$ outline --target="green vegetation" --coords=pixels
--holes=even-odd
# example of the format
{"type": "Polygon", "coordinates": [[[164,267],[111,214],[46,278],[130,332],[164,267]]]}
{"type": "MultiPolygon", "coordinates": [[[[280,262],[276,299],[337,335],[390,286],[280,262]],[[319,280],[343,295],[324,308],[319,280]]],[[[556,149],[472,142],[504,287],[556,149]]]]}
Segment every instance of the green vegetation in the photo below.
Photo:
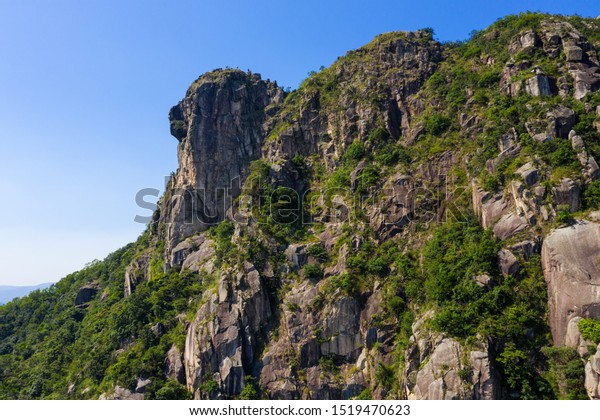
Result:
{"type": "Polygon", "coordinates": [[[589,184],[584,192],[584,203],[586,208],[595,209],[600,209],[600,180],[595,180],[589,184]]]}
{"type": "Polygon", "coordinates": [[[175,381],[171,380],[167,380],[163,387],[158,390],[155,395],[155,399],[160,400],[187,400],[192,399],[190,393],[185,386],[175,381]]]}
{"type": "Polygon", "coordinates": [[[311,279],[316,280],[320,279],[323,275],[323,271],[321,267],[317,264],[306,264],[304,267],[304,272],[305,276],[311,279]]]}
{"type": "Polygon", "coordinates": [[[424,248],[425,298],[438,306],[432,325],[436,329],[463,339],[475,339],[478,335],[502,340],[505,344],[497,359],[508,388],[519,398],[541,398],[548,395],[548,386],[538,372],[542,369],[532,365],[531,360],[542,360],[538,353],[540,348],[547,343],[545,336],[548,330],[545,316],[547,296],[545,283],[541,271],[539,256],[532,257],[529,261],[523,263],[518,277],[500,275],[497,268],[497,253],[499,249],[499,241],[493,238],[490,232],[482,230],[475,222],[444,225],[437,229],[432,240],[424,248]],[[496,286],[489,290],[482,288],[475,283],[474,276],[485,272],[495,280],[496,286]]]}
{"type": "Polygon", "coordinates": [[[328,260],[328,255],[326,251],[322,245],[320,244],[313,244],[308,247],[308,251],[309,255],[313,257],[319,261],[324,262],[328,260]]]}
{"type": "Polygon", "coordinates": [[[223,263],[223,261],[232,257],[236,254],[236,249],[231,241],[232,236],[234,232],[234,226],[232,222],[228,221],[224,221],[220,223],[220,224],[213,228],[211,232],[216,241],[217,247],[216,251],[217,257],[217,262],[219,265],[223,263]]]}
{"type": "Polygon", "coordinates": [[[163,364],[167,352],[173,344],[183,351],[185,336],[184,326],[177,318],[178,314],[194,309],[211,279],[190,274],[152,269],[152,280],[139,284],[132,295],[123,300],[123,282],[126,267],[138,251],[148,246],[146,232],[136,243],[123,248],[105,259],[68,276],[47,290],[35,292],[28,296],[0,307],[0,379],[0,397],[12,399],[27,398],[93,398],[117,385],[133,390],[139,376],[153,380],[147,398],[179,399],[190,398],[185,387],[164,379],[163,364]],[[102,299],[93,299],[87,308],[74,307],[74,299],[80,287],[92,282],[98,285],[102,299]],[[66,394],[70,384],[74,384],[74,392],[66,394]]]}
{"type": "Polygon", "coordinates": [[[600,343],[600,321],[591,319],[582,319],[578,324],[581,334],[584,339],[589,340],[596,344],[600,343]]]}
{"type": "Polygon", "coordinates": [[[573,218],[571,214],[568,210],[562,210],[557,213],[555,220],[558,226],[567,226],[573,223],[573,218]]]}
{"type": "Polygon", "coordinates": [[[560,399],[573,400],[587,400],[588,398],[584,385],[584,366],[576,350],[568,347],[545,347],[541,350],[547,358],[550,366],[546,376],[547,381],[551,384],[555,396],[560,399]]]}
{"type": "Polygon", "coordinates": [[[365,147],[363,143],[359,141],[355,141],[349,145],[344,155],[342,160],[345,162],[349,162],[358,163],[358,161],[365,157],[366,151],[365,147]]]}
{"type": "Polygon", "coordinates": [[[450,119],[444,115],[438,114],[433,114],[433,115],[426,117],[424,121],[424,126],[425,132],[434,136],[438,136],[445,132],[450,126],[450,119]]]}

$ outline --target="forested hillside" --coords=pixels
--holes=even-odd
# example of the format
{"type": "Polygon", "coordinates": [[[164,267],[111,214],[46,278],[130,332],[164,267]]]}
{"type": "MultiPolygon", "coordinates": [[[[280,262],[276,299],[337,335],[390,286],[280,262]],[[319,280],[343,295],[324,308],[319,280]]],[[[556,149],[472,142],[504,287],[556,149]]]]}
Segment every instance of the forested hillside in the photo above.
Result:
{"type": "Polygon", "coordinates": [[[145,233],[137,241],[61,280],[50,288],[0,306],[0,398],[141,399],[229,398],[344,399],[352,398],[479,399],[600,399],[600,107],[600,19],[527,13],[503,18],[464,42],[438,43],[432,30],[385,33],[310,76],[291,93],[255,73],[220,68],[199,77],[169,114],[170,130],[178,142],[179,165],[145,233]]]}

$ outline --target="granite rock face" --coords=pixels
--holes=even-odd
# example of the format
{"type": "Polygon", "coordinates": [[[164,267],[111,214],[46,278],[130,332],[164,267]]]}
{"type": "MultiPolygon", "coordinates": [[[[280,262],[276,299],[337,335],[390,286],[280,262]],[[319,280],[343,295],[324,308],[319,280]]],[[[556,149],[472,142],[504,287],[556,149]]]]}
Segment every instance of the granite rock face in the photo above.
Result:
{"type": "Polygon", "coordinates": [[[188,331],[184,356],[187,386],[197,398],[205,396],[199,385],[208,380],[214,380],[219,386],[221,393],[226,396],[238,395],[245,387],[245,371],[252,371],[256,358],[258,339],[271,321],[272,311],[262,278],[252,263],[245,263],[242,270],[235,270],[222,274],[218,281],[218,290],[207,295],[188,331]]]}
{"type": "Polygon", "coordinates": [[[159,207],[159,223],[167,227],[166,242],[168,254],[184,238],[224,220],[227,211],[240,192],[240,188],[247,175],[249,163],[259,158],[265,134],[263,126],[269,108],[281,103],[285,94],[276,84],[261,79],[260,75],[233,70],[222,70],[208,73],[200,77],[188,90],[184,99],[169,112],[172,135],[179,141],[178,150],[179,166],[159,207]]]}
{"type": "Polygon", "coordinates": [[[164,371],[167,378],[173,379],[182,384],[186,384],[185,368],[183,364],[183,355],[179,349],[174,345],[173,345],[166,355],[165,362],[164,371]]]}
{"type": "Polygon", "coordinates": [[[600,400],[600,346],[599,344],[596,353],[592,355],[585,365],[585,387],[590,399],[595,400],[600,400]]]}
{"type": "Polygon", "coordinates": [[[575,225],[555,230],[545,238],[542,247],[542,265],[544,274],[548,287],[548,295],[550,311],[550,325],[555,345],[564,345],[566,340],[568,325],[571,319],[576,317],[595,318],[600,317],[600,268],[598,264],[600,256],[600,225],[592,222],[579,221],[575,225]]]}
{"type": "Polygon", "coordinates": [[[457,341],[442,334],[430,332],[425,326],[425,320],[433,314],[429,312],[413,324],[413,335],[410,340],[410,344],[405,356],[406,362],[405,381],[404,386],[409,399],[443,400],[462,399],[497,399],[501,397],[500,377],[493,366],[492,359],[487,345],[479,343],[471,350],[467,349],[457,341]]]}

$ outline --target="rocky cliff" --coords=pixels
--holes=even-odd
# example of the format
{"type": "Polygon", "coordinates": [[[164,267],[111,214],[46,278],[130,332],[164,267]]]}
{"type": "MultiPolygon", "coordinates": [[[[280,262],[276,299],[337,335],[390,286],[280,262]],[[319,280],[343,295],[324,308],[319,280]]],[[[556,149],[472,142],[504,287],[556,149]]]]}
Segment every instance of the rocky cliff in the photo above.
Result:
{"type": "Polygon", "coordinates": [[[261,80],[260,75],[233,70],[218,70],[203,75],[190,87],[184,99],[170,110],[169,115],[171,133],[179,142],[177,151],[179,166],[170,183],[167,195],[163,198],[157,218],[158,224],[165,229],[164,235],[168,253],[183,239],[196,232],[204,230],[224,219],[226,212],[240,192],[241,186],[247,175],[250,162],[261,157],[261,148],[266,132],[263,125],[268,114],[273,114],[275,106],[283,102],[284,92],[276,84],[261,80]]]}
{"type": "Polygon", "coordinates": [[[5,378],[0,395],[25,398],[49,397],[134,399],[147,398],[284,398],[292,399],[405,398],[415,399],[598,398],[600,322],[600,229],[598,213],[600,206],[600,109],[599,20],[526,13],[505,18],[463,43],[436,42],[431,30],[386,33],[308,77],[295,91],[286,92],[258,75],[233,69],[217,70],[201,76],[169,114],[171,134],[178,140],[178,165],[149,227],[137,242],[110,256],[106,261],[68,277],[48,292],[0,310],[0,378],[5,378]],[[47,365],[54,359],[56,374],[26,367],[47,365]],[[48,302],[62,302],[46,312],[32,312],[31,306],[51,307],[48,302]],[[10,375],[23,368],[22,380],[10,375]],[[39,331],[57,331],[46,338],[39,331]]]}

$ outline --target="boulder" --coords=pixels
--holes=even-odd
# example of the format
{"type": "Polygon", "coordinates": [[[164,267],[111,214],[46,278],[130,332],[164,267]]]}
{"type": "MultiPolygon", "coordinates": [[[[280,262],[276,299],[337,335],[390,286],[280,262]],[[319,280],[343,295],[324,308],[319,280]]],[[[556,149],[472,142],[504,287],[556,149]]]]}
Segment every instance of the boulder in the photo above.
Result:
{"type": "Polygon", "coordinates": [[[574,98],[580,100],[584,98],[588,94],[597,90],[600,88],[600,68],[596,66],[591,67],[580,63],[575,63],[576,65],[571,65],[569,71],[574,80],[574,98]]]}
{"type": "Polygon", "coordinates": [[[498,166],[507,159],[512,159],[519,155],[522,147],[519,141],[519,137],[515,129],[513,128],[499,138],[498,145],[500,152],[496,158],[488,160],[486,163],[486,169],[490,172],[495,172],[498,166]]]}
{"type": "Polygon", "coordinates": [[[561,105],[546,113],[549,121],[549,130],[555,137],[562,138],[568,138],[570,131],[576,122],[576,113],[571,109],[561,105]]]}
{"type": "Polygon", "coordinates": [[[132,392],[129,390],[119,386],[115,386],[112,392],[102,394],[99,396],[99,400],[144,400],[144,393],[132,392]]]}
{"type": "Polygon", "coordinates": [[[582,61],[583,57],[583,50],[579,47],[576,45],[567,45],[564,49],[566,60],[572,62],[578,62],[582,61]]]}
{"type": "Polygon", "coordinates": [[[571,213],[575,212],[580,208],[581,198],[581,189],[579,184],[570,178],[563,178],[557,186],[552,189],[552,193],[554,201],[554,205],[558,207],[566,207],[571,213]]]}
{"type": "Polygon", "coordinates": [[[470,116],[462,112],[459,116],[459,123],[462,128],[469,128],[473,126],[477,121],[477,117],[474,115],[470,116]]]}
{"type": "Polygon", "coordinates": [[[351,187],[352,191],[354,191],[360,186],[358,185],[360,176],[367,165],[366,161],[361,161],[351,173],[350,176],[351,187]]]}
{"type": "Polygon", "coordinates": [[[515,171],[515,174],[521,177],[527,186],[530,187],[536,184],[539,180],[539,170],[532,165],[532,163],[527,163],[522,166],[515,171]]]}
{"type": "Polygon", "coordinates": [[[206,239],[200,242],[196,242],[196,247],[192,248],[192,252],[187,255],[181,265],[181,269],[193,272],[197,272],[204,271],[208,273],[213,272],[214,267],[214,263],[213,259],[215,255],[215,241],[208,239],[206,239]]]}
{"type": "Polygon", "coordinates": [[[495,284],[493,278],[487,274],[481,274],[474,277],[475,282],[478,286],[488,290],[492,288],[495,284]]]}
{"type": "Polygon", "coordinates": [[[174,345],[173,345],[168,352],[165,359],[164,364],[164,373],[167,378],[175,380],[180,383],[185,384],[186,382],[184,365],[183,364],[183,356],[180,350],[174,345]]]}
{"type": "Polygon", "coordinates": [[[541,248],[539,242],[531,240],[525,240],[510,246],[510,250],[514,253],[520,254],[526,261],[535,253],[539,253],[541,248]]]}
{"type": "Polygon", "coordinates": [[[135,287],[143,281],[150,278],[150,257],[147,252],[139,257],[133,259],[126,269],[124,283],[124,296],[127,297],[133,293],[135,289],[135,287]]]}
{"type": "Polygon", "coordinates": [[[530,78],[525,81],[525,89],[526,93],[532,96],[552,96],[551,83],[550,78],[543,74],[537,74],[530,78]]]}
{"type": "Polygon", "coordinates": [[[495,236],[502,240],[505,240],[524,230],[528,228],[528,224],[526,220],[524,220],[513,212],[504,215],[493,227],[493,232],[495,236]]]}
{"type": "Polygon", "coordinates": [[[204,235],[196,235],[185,240],[179,243],[172,249],[168,263],[170,267],[181,267],[186,259],[193,253],[199,250],[202,245],[207,241],[211,241],[204,235]]]}
{"type": "Polygon", "coordinates": [[[474,212],[479,218],[483,227],[486,228],[492,227],[496,221],[497,221],[509,211],[509,203],[503,198],[502,194],[498,193],[495,194],[485,191],[481,188],[473,184],[473,200],[474,212]]]}
{"type": "Polygon", "coordinates": [[[567,325],[567,330],[565,338],[565,345],[573,348],[577,349],[579,356],[583,358],[589,356],[589,348],[593,343],[583,338],[579,329],[579,322],[584,318],[577,316],[570,319],[567,325]]]}
{"type": "Polygon", "coordinates": [[[502,135],[498,143],[498,146],[501,154],[507,151],[512,149],[519,144],[519,136],[515,129],[513,128],[503,135],[502,135]]]}
{"type": "Polygon", "coordinates": [[[529,51],[533,49],[539,45],[539,38],[537,34],[532,30],[527,30],[522,32],[514,38],[508,47],[509,53],[514,55],[520,52],[529,51]]]}
{"type": "Polygon", "coordinates": [[[152,380],[144,378],[138,378],[137,380],[137,384],[135,389],[135,393],[139,393],[144,394],[147,390],[147,389],[151,387],[153,383],[152,380]]]}
{"type": "Polygon", "coordinates": [[[571,142],[571,146],[576,153],[579,160],[584,169],[584,175],[588,181],[592,181],[598,179],[600,176],[600,168],[597,163],[595,159],[592,155],[588,154],[586,149],[585,144],[581,136],[577,135],[574,130],[571,130],[568,137],[571,142]]]}
{"type": "Polygon", "coordinates": [[[288,262],[292,268],[297,269],[305,265],[308,261],[308,246],[305,244],[290,244],[284,252],[288,262]]]}
{"type": "Polygon", "coordinates": [[[516,274],[519,270],[519,263],[516,257],[512,252],[507,249],[501,249],[498,254],[498,265],[501,271],[505,276],[512,275],[516,274]]]}

